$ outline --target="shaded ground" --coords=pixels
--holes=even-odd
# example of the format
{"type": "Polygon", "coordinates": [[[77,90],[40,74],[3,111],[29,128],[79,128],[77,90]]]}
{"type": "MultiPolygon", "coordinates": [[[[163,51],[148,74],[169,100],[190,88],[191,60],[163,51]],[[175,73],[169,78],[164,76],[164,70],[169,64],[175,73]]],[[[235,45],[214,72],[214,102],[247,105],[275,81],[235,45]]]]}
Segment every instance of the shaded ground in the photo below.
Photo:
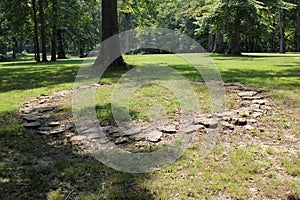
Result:
{"type": "MultiPolygon", "coordinates": [[[[195,143],[189,151],[175,164],[174,169],[170,166],[158,173],[136,175],[118,172],[103,165],[82,149],[81,141],[71,139],[78,134],[73,130],[47,135],[33,129],[26,131],[21,128],[14,137],[17,142],[13,144],[2,143],[3,146],[7,146],[7,151],[2,153],[5,158],[2,163],[1,193],[3,199],[21,199],[25,198],[36,199],[46,198],[51,199],[131,199],[176,199],[180,198],[198,199],[197,191],[202,188],[209,187],[209,179],[194,189],[188,191],[181,191],[170,193],[168,198],[163,194],[155,195],[155,182],[159,180],[163,183],[174,175],[168,175],[169,170],[173,171],[179,166],[193,169],[194,156],[189,161],[189,167],[179,163],[186,162],[186,156],[192,156],[201,149],[201,143],[195,143]],[[157,180],[149,181],[151,176],[159,176],[157,180]]],[[[300,189],[296,184],[299,180],[300,171],[299,167],[300,161],[296,153],[300,151],[300,142],[293,131],[287,130],[283,136],[280,132],[281,127],[274,123],[278,117],[283,116],[283,109],[273,110],[271,115],[260,116],[252,126],[251,130],[247,130],[241,126],[236,126],[232,131],[230,126],[225,128],[216,147],[206,159],[207,164],[200,164],[210,168],[205,170],[197,169],[197,173],[213,173],[215,169],[219,176],[229,177],[223,180],[218,180],[219,192],[215,193],[213,187],[202,194],[222,198],[232,198],[242,196],[252,199],[280,197],[274,190],[282,190],[276,187],[285,186],[286,193],[279,195],[288,199],[297,199],[300,189]],[[236,190],[232,188],[233,193],[227,194],[226,185],[236,180],[229,178],[230,174],[234,175],[247,186],[236,190]],[[280,181],[280,185],[269,185],[273,194],[261,193],[260,188],[274,179],[272,173],[276,173],[276,180],[280,181]],[[286,154],[286,160],[279,159],[277,154],[286,154]],[[250,182],[243,180],[243,176],[250,178],[250,182]],[[229,161],[233,166],[227,165],[228,169],[223,168],[229,161]],[[245,192],[246,187],[250,189],[251,193],[245,192]],[[227,154],[231,155],[227,158],[223,156],[227,154]],[[262,158],[265,163],[261,163],[262,158]],[[262,181],[259,185],[257,181],[262,181]]],[[[65,126],[72,124],[70,111],[66,106],[70,100],[68,93],[57,93],[50,104],[41,103],[46,96],[37,99],[35,109],[53,106],[53,110],[46,111],[44,123],[56,121],[65,126]]],[[[240,110],[245,102],[241,102],[239,97],[231,91],[227,93],[231,106],[230,110],[240,111],[241,115],[247,115],[240,110]]],[[[181,171],[181,175],[187,176],[185,182],[193,181],[188,173],[181,171]]],[[[21,111],[26,113],[26,109],[30,108],[30,102],[26,102],[26,107],[21,111]]],[[[158,191],[164,192],[166,186],[160,185],[158,191]]],[[[290,113],[292,110],[285,110],[284,115],[290,113]]],[[[203,137],[203,132],[197,137],[203,137]]],[[[175,181],[174,186],[180,184],[175,181]]],[[[259,96],[266,96],[266,93],[259,96]]]]}
{"type": "MultiPolygon", "coordinates": [[[[223,134],[214,149],[205,159],[199,159],[199,146],[194,145],[175,163],[155,173],[140,175],[121,173],[102,165],[96,160],[82,151],[70,142],[71,135],[56,135],[46,136],[22,129],[15,113],[17,104],[36,96],[71,88],[76,70],[81,65],[79,61],[60,61],[58,65],[44,64],[37,64],[33,62],[11,63],[1,64],[0,71],[0,111],[0,199],[139,199],[275,199],[299,199],[300,193],[300,165],[299,140],[300,136],[299,101],[299,58],[295,56],[287,57],[251,55],[240,57],[216,56],[214,59],[225,81],[236,81],[268,89],[267,97],[276,108],[271,116],[262,117],[255,129],[251,131],[223,134]]],[[[202,80],[188,65],[171,56],[149,56],[128,56],[129,62],[135,66],[139,66],[155,62],[169,64],[180,71],[190,80],[202,80]]],[[[71,112],[67,105],[56,109],[53,113],[55,117],[67,118],[71,112]]],[[[107,73],[104,82],[114,82],[123,73],[113,72],[113,79],[107,73]]],[[[238,105],[233,102],[229,97],[229,104],[233,108],[238,105]]]]}

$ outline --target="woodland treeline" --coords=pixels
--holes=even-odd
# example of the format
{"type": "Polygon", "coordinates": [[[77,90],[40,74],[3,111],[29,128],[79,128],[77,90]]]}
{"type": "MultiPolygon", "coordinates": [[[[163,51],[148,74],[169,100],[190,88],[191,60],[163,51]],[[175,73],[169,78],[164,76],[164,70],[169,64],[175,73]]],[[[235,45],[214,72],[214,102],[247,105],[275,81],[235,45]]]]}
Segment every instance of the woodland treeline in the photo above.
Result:
{"type": "Polygon", "coordinates": [[[168,28],[188,35],[200,43],[208,52],[238,55],[242,52],[300,52],[300,0],[294,0],[117,0],[8,0],[0,0],[0,54],[16,59],[17,53],[25,51],[29,53],[35,53],[37,61],[48,61],[47,55],[51,55],[51,61],[66,58],[66,55],[78,55],[83,57],[104,39],[117,32],[145,26],[168,28]],[[113,31],[107,31],[114,26],[119,26],[113,31]],[[110,16],[117,16],[117,21],[113,20],[110,16]]]}

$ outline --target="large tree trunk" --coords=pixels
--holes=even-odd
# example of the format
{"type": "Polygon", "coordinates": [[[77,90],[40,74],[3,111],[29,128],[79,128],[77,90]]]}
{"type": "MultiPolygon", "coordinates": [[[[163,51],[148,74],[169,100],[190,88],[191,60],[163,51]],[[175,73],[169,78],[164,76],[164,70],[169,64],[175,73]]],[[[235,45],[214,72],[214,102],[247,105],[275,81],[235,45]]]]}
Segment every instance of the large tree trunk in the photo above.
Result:
{"type": "Polygon", "coordinates": [[[279,20],[280,36],[280,52],[281,54],[285,53],[285,45],[284,40],[285,36],[284,25],[284,12],[282,8],[279,12],[279,20]]]}
{"type": "Polygon", "coordinates": [[[296,22],[297,25],[296,26],[296,32],[297,48],[297,52],[300,52],[300,3],[297,7],[297,14],[296,19],[297,17],[296,22]]]}
{"type": "Polygon", "coordinates": [[[58,48],[58,59],[66,59],[66,56],[64,48],[63,35],[62,37],[63,32],[62,34],[62,29],[58,29],[57,32],[58,48]]]}
{"type": "Polygon", "coordinates": [[[224,37],[223,33],[219,31],[216,34],[215,39],[213,53],[225,53],[224,37]]]}
{"type": "Polygon", "coordinates": [[[53,13],[52,35],[51,50],[52,48],[51,53],[51,61],[56,61],[57,59],[56,60],[57,48],[57,0],[52,0],[52,7],[53,5],[52,9],[53,13]]]}
{"type": "Polygon", "coordinates": [[[49,60],[47,60],[46,43],[46,31],[45,27],[44,10],[44,0],[40,0],[38,1],[39,3],[39,9],[40,19],[41,35],[41,46],[42,58],[42,62],[46,62],[49,60]]]}
{"type": "Polygon", "coordinates": [[[229,54],[234,55],[241,55],[240,44],[240,32],[239,27],[234,27],[234,29],[232,35],[230,37],[230,47],[229,54]]]}
{"type": "MultiPolygon", "coordinates": [[[[117,0],[102,0],[102,42],[111,37],[119,33],[118,21],[117,0]]],[[[106,46],[102,45],[100,52],[100,56],[96,59],[94,66],[104,65],[102,64],[107,62],[104,61],[107,60],[112,56],[110,55],[121,55],[120,52],[120,46],[119,39],[116,37],[113,42],[113,43],[110,44],[113,46],[106,46]]],[[[124,61],[122,56],[121,56],[111,63],[109,67],[112,68],[126,68],[128,67],[126,63],[124,61]]]]}
{"type": "Polygon", "coordinates": [[[38,32],[38,28],[37,13],[36,4],[36,0],[32,0],[33,12],[34,28],[34,40],[35,56],[35,60],[38,62],[40,62],[40,52],[39,45],[38,32]]]}
{"type": "MultiPolygon", "coordinates": [[[[244,15],[243,10],[242,11],[240,7],[240,9],[236,11],[235,15],[234,24],[232,30],[232,34],[231,32],[230,39],[229,54],[234,55],[241,55],[240,40],[240,34],[241,24],[242,16],[244,15]]],[[[241,3],[242,1],[237,1],[241,3]]]]}

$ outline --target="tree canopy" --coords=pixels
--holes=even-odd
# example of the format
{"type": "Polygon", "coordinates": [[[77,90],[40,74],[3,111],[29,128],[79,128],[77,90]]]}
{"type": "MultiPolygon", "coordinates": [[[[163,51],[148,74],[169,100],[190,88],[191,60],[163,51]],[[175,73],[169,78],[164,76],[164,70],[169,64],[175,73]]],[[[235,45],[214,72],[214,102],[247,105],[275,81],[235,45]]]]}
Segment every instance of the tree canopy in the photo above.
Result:
{"type": "MultiPolygon", "coordinates": [[[[118,13],[117,26],[120,31],[146,26],[163,27],[185,33],[197,41],[210,52],[223,53],[238,55],[242,52],[273,52],[300,51],[300,2],[296,0],[138,0],[119,0],[113,9],[118,13]]],[[[14,0],[0,0],[0,53],[6,55],[11,53],[13,60],[19,52],[25,51],[36,54],[36,60],[40,62],[39,53],[42,53],[42,61],[48,61],[47,55],[52,54],[51,61],[66,58],[66,55],[76,55],[84,57],[101,42],[101,38],[107,38],[104,30],[110,24],[103,21],[103,13],[113,13],[112,9],[104,7],[100,0],[14,0]]]]}

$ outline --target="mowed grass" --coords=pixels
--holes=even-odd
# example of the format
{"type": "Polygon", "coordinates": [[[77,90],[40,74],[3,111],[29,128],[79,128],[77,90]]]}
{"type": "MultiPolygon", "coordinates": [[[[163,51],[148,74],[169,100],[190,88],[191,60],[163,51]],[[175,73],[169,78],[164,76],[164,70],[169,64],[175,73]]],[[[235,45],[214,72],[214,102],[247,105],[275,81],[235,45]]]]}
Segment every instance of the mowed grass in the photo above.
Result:
{"type": "MultiPolygon", "coordinates": [[[[55,141],[60,138],[46,138],[34,135],[20,127],[14,115],[22,104],[22,102],[34,97],[63,90],[70,90],[73,86],[76,74],[80,66],[91,64],[93,59],[89,59],[84,62],[80,59],[71,59],[60,61],[56,63],[37,63],[29,60],[10,63],[0,63],[0,187],[1,199],[64,199],[75,195],[77,199],[226,199],[284,199],[300,197],[300,153],[292,149],[288,152],[280,145],[293,147],[291,141],[284,137],[286,133],[299,134],[300,80],[300,57],[292,55],[278,56],[280,55],[249,54],[239,57],[213,55],[212,58],[220,72],[224,81],[229,82],[236,82],[269,90],[268,96],[281,108],[275,117],[264,120],[274,122],[274,130],[266,127],[266,131],[253,132],[256,141],[241,143],[241,138],[245,139],[252,136],[229,135],[225,137],[227,141],[220,141],[209,155],[203,159],[199,158],[200,147],[195,144],[175,163],[159,171],[150,174],[134,175],[115,171],[102,165],[92,158],[64,148],[63,144],[55,146],[55,141]],[[54,164],[36,167],[36,158],[48,158],[54,164]]],[[[194,68],[178,55],[135,55],[125,57],[126,61],[133,67],[146,66],[169,66],[175,69],[189,80],[196,93],[203,112],[209,112],[209,94],[205,86],[197,82],[203,79],[194,68]]],[[[172,110],[178,109],[178,103],[173,93],[162,87],[148,85],[138,90],[130,101],[131,116],[136,119],[150,120],[148,109],[164,107],[166,113],[172,114],[172,110]]],[[[98,90],[97,99],[98,118],[103,122],[114,123],[110,109],[110,100],[115,84],[102,87],[98,90]]],[[[108,71],[101,80],[102,83],[116,83],[126,70],[120,71],[108,71]]]]}

